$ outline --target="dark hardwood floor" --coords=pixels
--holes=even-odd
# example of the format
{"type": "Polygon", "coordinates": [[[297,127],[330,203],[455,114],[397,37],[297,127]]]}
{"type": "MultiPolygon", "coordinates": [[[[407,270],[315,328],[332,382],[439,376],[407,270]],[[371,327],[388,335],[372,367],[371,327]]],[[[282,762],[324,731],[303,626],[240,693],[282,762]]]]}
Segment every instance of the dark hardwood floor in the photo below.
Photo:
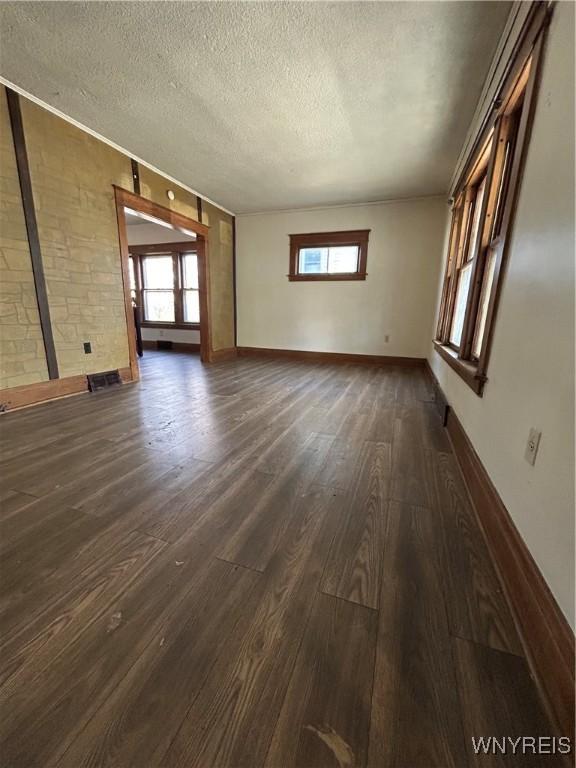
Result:
{"type": "Polygon", "coordinates": [[[166,352],[146,352],[140,383],[7,414],[0,418],[1,437],[0,762],[3,768],[114,766],[118,768],[283,768],[298,767],[445,768],[560,765],[558,756],[474,755],[472,736],[554,736],[532,681],[515,627],[421,369],[318,364],[250,358],[203,367],[195,356],[166,352]]]}

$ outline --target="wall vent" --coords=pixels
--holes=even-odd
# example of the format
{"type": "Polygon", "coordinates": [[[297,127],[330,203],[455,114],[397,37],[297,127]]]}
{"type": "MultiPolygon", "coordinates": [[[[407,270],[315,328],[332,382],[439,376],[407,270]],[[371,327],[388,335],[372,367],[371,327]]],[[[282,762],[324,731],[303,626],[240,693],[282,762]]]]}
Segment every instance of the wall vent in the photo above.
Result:
{"type": "Polygon", "coordinates": [[[102,372],[87,375],[88,385],[91,392],[97,391],[106,388],[121,385],[122,381],[118,370],[102,372]]]}

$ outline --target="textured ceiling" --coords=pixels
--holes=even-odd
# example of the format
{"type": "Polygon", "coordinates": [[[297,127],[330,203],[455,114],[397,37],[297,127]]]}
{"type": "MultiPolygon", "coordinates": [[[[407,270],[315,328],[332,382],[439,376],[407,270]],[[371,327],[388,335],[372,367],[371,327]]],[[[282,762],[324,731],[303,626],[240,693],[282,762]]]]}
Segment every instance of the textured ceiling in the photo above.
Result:
{"type": "Polygon", "coordinates": [[[243,212],[389,199],[445,192],[509,8],[509,2],[456,2],[81,2],[0,2],[0,73],[13,83],[233,211],[243,212]]]}

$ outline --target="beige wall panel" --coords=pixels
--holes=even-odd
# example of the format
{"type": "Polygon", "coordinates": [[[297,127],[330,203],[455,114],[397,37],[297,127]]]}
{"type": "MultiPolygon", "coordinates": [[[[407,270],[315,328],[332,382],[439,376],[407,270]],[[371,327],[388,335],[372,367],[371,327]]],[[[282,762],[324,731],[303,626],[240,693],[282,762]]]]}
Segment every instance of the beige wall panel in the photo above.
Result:
{"type": "Polygon", "coordinates": [[[64,377],[129,366],[129,360],[124,300],[113,184],[131,189],[131,168],[129,159],[109,146],[22,97],[22,111],[52,323],[60,376],[64,377]],[[93,354],[84,354],[84,341],[91,341],[93,354]]]}
{"type": "MultiPolygon", "coordinates": [[[[180,187],[173,182],[165,178],[140,164],[139,168],[140,188],[140,192],[142,196],[164,207],[198,221],[197,204],[197,199],[196,195],[180,187]],[[176,198],[171,201],[167,196],[167,190],[172,190],[176,198]]],[[[132,186],[128,187],[131,191],[132,186]]]]}
{"type": "Polygon", "coordinates": [[[45,353],[39,317],[31,262],[10,125],[5,89],[2,86],[0,96],[0,389],[46,381],[48,377],[45,353]]]}
{"type": "Polygon", "coordinates": [[[203,200],[203,223],[210,226],[209,239],[209,268],[211,291],[212,345],[214,350],[226,349],[234,346],[234,296],[233,273],[233,217],[207,202],[203,200]]]}

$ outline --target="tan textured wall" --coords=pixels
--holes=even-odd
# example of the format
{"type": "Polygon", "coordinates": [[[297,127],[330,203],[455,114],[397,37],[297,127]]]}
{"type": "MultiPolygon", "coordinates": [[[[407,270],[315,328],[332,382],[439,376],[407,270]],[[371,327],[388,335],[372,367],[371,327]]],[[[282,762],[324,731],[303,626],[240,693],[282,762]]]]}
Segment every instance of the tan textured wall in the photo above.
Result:
{"type": "MultiPolygon", "coordinates": [[[[132,190],[131,160],[109,146],[22,97],[21,105],[56,352],[61,377],[129,366],[129,358],[113,184],[132,190]],[[91,341],[92,354],[86,355],[83,348],[84,341],[91,341]]],[[[25,229],[4,91],[2,91],[1,241],[0,286],[0,367],[2,388],[38,382],[48,379],[25,229]]],[[[232,217],[205,202],[204,222],[210,225],[209,264],[211,283],[212,338],[214,350],[230,347],[234,342],[233,312],[232,217]]],[[[197,196],[147,168],[140,166],[141,196],[197,220],[197,196]],[[175,193],[175,201],[170,201],[166,194],[169,188],[175,193]]]]}
{"type": "MultiPolygon", "coordinates": [[[[198,221],[197,204],[197,197],[193,194],[177,185],[173,182],[157,174],[144,166],[139,165],[140,191],[141,195],[146,198],[173,211],[189,217],[198,221]],[[172,202],[167,196],[167,190],[173,190],[175,198],[172,202]]],[[[131,184],[128,189],[132,189],[131,184]]]]}
{"type": "Polygon", "coordinates": [[[208,257],[211,291],[212,341],[213,350],[227,349],[234,346],[234,297],[233,274],[233,230],[232,225],[233,217],[207,202],[203,200],[203,223],[210,226],[209,241],[209,253],[208,257]]]}
{"type": "Polygon", "coordinates": [[[131,166],[128,158],[79,129],[23,98],[21,104],[48,296],[59,370],[63,377],[129,366],[126,321],[113,184],[131,189],[131,166]],[[84,354],[84,341],[91,341],[92,354],[84,354]]]}
{"type": "Polygon", "coordinates": [[[44,347],[38,313],[33,276],[8,113],[5,89],[1,87],[0,92],[0,389],[48,380],[48,375],[44,347]]]}

